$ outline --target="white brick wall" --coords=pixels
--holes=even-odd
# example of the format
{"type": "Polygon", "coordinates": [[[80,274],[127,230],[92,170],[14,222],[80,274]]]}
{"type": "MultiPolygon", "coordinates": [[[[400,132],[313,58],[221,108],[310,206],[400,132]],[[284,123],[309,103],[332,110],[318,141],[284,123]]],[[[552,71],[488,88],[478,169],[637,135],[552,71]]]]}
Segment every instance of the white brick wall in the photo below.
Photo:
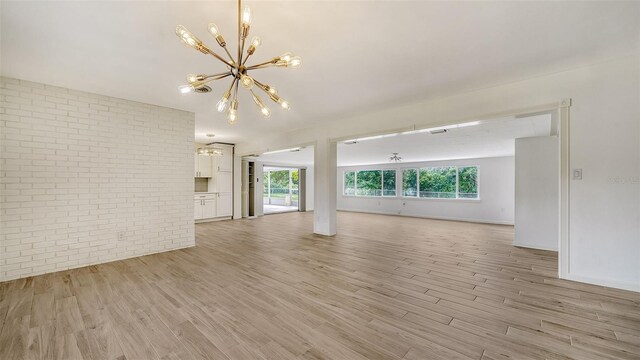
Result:
{"type": "Polygon", "coordinates": [[[12,279],[186,247],[195,246],[193,218],[193,150],[194,114],[172,109],[14,79],[0,77],[0,281],[12,279]],[[124,240],[118,240],[118,232],[124,232],[124,240]]]}

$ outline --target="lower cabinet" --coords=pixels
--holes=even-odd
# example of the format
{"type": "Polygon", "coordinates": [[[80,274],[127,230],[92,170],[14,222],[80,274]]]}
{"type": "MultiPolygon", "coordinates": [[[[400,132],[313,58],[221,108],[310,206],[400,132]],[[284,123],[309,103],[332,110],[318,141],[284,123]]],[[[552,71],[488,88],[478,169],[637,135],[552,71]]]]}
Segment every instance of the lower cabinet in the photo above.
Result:
{"type": "Polygon", "coordinates": [[[194,219],[197,220],[214,218],[220,215],[217,214],[217,198],[216,194],[209,194],[205,195],[196,195],[194,203],[194,219]]]}
{"type": "Polygon", "coordinates": [[[231,216],[232,214],[232,194],[230,193],[218,193],[217,202],[217,216],[231,216]]]}

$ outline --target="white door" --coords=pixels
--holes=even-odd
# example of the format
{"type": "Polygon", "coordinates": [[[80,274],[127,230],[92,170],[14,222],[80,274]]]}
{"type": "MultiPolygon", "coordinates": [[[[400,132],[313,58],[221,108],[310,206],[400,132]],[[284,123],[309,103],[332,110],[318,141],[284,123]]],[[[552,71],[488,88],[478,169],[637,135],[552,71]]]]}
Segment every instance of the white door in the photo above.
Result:
{"type": "Polygon", "coordinates": [[[202,218],[204,219],[213,218],[217,216],[216,211],[217,213],[216,204],[216,199],[205,199],[207,200],[203,200],[202,213],[202,218]]]}
{"type": "Polygon", "coordinates": [[[198,155],[199,175],[199,177],[212,177],[213,173],[212,156],[204,155],[198,155]]]}
{"type": "Polygon", "coordinates": [[[202,200],[195,200],[194,203],[194,219],[197,220],[202,219],[203,217],[203,211],[202,200]]]}
{"type": "Polygon", "coordinates": [[[232,214],[232,198],[231,193],[220,193],[218,194],[217,203],[217,216],[231,216],[232,214]]]}

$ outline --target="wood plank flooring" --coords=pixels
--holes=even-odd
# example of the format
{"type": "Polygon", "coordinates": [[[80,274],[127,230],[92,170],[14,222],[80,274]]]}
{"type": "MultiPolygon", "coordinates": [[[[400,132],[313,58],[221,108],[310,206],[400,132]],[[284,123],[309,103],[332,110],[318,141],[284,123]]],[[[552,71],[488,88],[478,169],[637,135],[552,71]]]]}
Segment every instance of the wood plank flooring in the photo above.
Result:
{"type": "Polygon", "coordinates": [[[329,238],[312,235],[312,213],[287,213],[249,220],[196,224],[197,247],[13,281],[0,284],[0,359],[403,359],[640,359],[640,294],[556,279],[556,253],[511,247],[513,227],[351,213],[338,213],[339,236],[329,238]]]}

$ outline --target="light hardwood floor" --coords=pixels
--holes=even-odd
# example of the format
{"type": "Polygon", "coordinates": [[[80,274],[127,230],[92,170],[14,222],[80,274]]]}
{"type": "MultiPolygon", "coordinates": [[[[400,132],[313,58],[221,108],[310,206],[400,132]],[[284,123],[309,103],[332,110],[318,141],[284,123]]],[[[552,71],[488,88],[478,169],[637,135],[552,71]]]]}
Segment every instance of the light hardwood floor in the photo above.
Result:
{"type": "Polygon", "coordinates": [[[219,222],[196,225],[197,247],[29,278],[0,284],[0,359],[38,358],[133,359],[479,359],[640,359],[640,294],[556,279],[556,253],[511,247],[513,227],[351,213],[338,213],[339,236],[329,238],[311,235],[312,214],[290,213],[249,220],[219,222]]]}

